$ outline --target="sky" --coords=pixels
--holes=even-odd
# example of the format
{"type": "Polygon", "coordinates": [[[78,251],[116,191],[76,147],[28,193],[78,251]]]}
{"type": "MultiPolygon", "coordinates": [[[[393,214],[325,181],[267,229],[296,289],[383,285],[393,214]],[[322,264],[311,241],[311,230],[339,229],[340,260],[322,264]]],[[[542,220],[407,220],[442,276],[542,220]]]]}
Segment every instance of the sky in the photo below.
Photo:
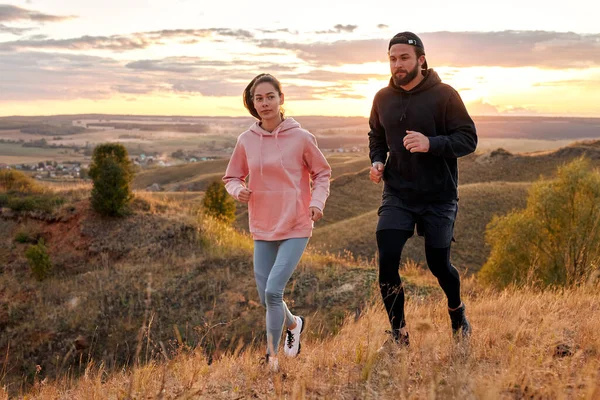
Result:
{"type": "Polygon", "coordinates": [[[119,114],[236,116],[249,115],[243,106],[241,92],[257,73],[270,72],[282,82],[287,115],[368,116],[375,93],[387,85],[390,75],[387,53],[388,40],[400,31],[413,31],[423,40],[428,65],[459,92],[471,115],[534,115],[600,117],[600,2],[593,0],[573,0],[558,7],[545,0],[507,0],[493,3],[471,0],[413,2],[409,3],[375,0],[360,2],[315,0],[266,2],[215,0],[109,0],[97,1],[51,0],[0,0],[0,116],[99,113],[119,114]]]}

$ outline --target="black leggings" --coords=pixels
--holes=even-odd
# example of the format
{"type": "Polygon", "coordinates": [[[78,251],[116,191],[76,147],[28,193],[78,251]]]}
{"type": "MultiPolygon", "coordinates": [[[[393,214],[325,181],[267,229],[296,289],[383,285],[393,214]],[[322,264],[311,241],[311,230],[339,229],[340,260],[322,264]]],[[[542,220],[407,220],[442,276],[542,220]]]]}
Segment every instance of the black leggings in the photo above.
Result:
{"type": "MultiPolygon", "coordinates": [[[[403,247],[414,232],[401,230],[381,230],[376,232],[379,257],[379,284],[382,297],[393,329],[399,329],[405,326],[404,307],[404,291],[399,273],[400,261],[403,247]]],[[[457,270],[450,262],[450,247],[444,248],[433,248],[427,245],[425,248],[428,267],[437,279],[448,300],[448,307],[453,309],[459,307],[461,303],[460,294],[460,278],[457,270]]]]}

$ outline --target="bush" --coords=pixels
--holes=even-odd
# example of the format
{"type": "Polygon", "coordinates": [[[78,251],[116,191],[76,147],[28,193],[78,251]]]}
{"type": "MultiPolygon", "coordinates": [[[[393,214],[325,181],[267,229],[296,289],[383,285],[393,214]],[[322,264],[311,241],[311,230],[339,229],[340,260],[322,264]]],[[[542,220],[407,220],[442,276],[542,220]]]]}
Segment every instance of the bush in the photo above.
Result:
{"type": "Polygon", "coordinates": [[[23,196],[14,194],[7,199],[6,206],[14,211],[41,211],[51,213],[57,207],[65,203],[65,198],[51,194],[27,195],[23,196]]]}
{"type": "Polygon", "coordinates": [[[120,144],[105,144],[95,147],[92,160],[89,171],[89,175],[93,181],[93,185],[91,202],[94,209],[102,215],[111,216],[121,216],[127,214],[127,207],[130,203],[133,197],[130,186],[133,178],[134,172],[126,148],[120,144]]]}
{"type": "Polygon", "coordinates": [[[511,284],[522,285],[529,284],[542,287],[550,286],[575,285],[584,282],[600,270],[600,171],[593,171],[588,160],[581,158],[559,168],[556,180],[536,182],[530,190],[526,209],[512,212],[505,216],[493,218],[486,229],[486,241],[491,247],[490,257],[479,273],[483,280],[500,288],[511,284]]]}
{"type": "Polygon", "coordinates": [[[29,243],[31,240],[31,238],[28,232],[23,231],[19,231],[15,236],[15,241],[19,243],[29,243]]]}
{"type": "Polygon", "coordinates": [[[207,188],[203,202],[204,213],[211,216],[228,223],[234,222],[235,217],[235,211],[236,209],[235,202],[231,196],[227,192],[223,183],[224,182],[216,181],[210,184],[207,188]]]}
{"type": "Polygon", "coordinates": [[[52,265],[45,245],[43,240],[39,240],[38,244],[29,246],[25,254],[29,262],[30,267],[33,273],[35,278],[39,281],[44,280],[50,273],[52,269],[52,265]]]}
{"type": "Polygon", "coordinates": [[[22,172],[13,170],[0,170],[0,190],[8,192],[36,193],[40,193],[44,191],[44,188],[33,179],[22,172]]]}
{"type": "Polygon", "coordinates": [[[0,207],[6,207],[16,211],[42,211],[50,213],[58,206],[62,205],[66,199],[56,195],[35,181],[27,175],[19,171],[7,170],[9,171],[0,171],[0,207]]]}

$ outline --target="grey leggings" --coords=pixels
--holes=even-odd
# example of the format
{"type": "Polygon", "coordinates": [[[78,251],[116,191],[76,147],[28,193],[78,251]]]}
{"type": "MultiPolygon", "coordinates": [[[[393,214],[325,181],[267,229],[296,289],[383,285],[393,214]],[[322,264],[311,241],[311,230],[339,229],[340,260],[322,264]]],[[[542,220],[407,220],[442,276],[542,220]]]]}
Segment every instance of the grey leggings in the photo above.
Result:
{"type": "Polygon", "coordinates": [[[308,243],[309,238],[292,238],[279,241],[254,241],[254,273],[261,304],[266,307],[267,353],[271,355],[276,355],[281,337],[284,322],[289,327],[295,323],[294,317],[283,300],[283,295],[285,287],[296,267],[308,243]]]}

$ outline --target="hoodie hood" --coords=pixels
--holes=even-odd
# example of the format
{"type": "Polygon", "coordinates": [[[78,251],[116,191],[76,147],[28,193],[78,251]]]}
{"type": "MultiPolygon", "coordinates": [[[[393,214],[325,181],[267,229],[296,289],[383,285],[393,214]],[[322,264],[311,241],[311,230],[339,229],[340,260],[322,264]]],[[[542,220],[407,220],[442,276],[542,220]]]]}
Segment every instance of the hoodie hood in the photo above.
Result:
{"type": "Polygon", "coordinates": [[[260,126],[260,121],[257,121],[250,127],[250,131],[261,136],[272,136],[277,137],[281,133],[288,131],[292,129],[301,127],[299,123],[292,118],[286,118],[271,132],[267,131],[260,126]]]}
{"type": "Polygon", "coordinates": [[[407,91],[395,85],[391,77],[388,86],[395,91],[400,93],[407,94],[413,94],[425,91],[440,83],[441,83],[441,79],[437,73],[432,69],[428,69],[425,74],[424,79],[415,87],[407,91]]]}
{"type": "Polygon", "coordinates": [[[286,118],[271,132],[270,132],[262,128],[260,124],[260,121],[256,121],[250,128],[251,132],[260,136],[260,148],[259,152],[260,166],[260,171],[261,177],[263,174],[263,138],[275,138],[275,143],[279,152],[280,164],[285,171],[285,167],[283,161],[283,157],[281,148],[279,144],[278,137],[281,134],[291,133],[290,130],[300,128],[300,124],[292,118],[286,118]]]}

